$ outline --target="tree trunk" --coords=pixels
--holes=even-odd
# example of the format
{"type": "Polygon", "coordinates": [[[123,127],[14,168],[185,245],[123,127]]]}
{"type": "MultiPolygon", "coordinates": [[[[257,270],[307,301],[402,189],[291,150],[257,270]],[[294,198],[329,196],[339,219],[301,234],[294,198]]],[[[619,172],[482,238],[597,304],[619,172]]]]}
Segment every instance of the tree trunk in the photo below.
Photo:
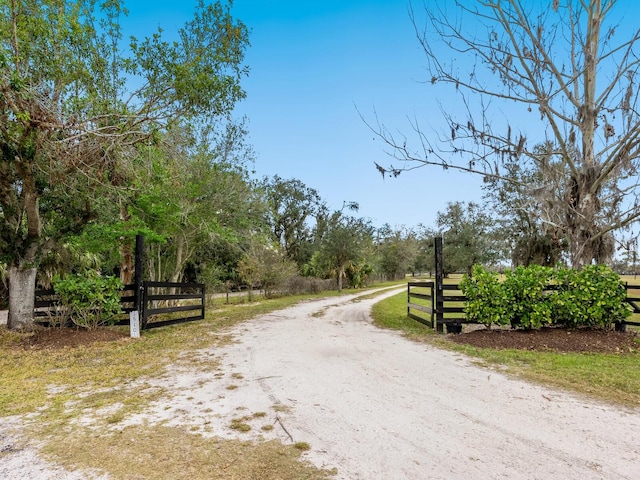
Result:
{"type": "Polygon", "coordinates": [[[340,266],[338,270],[338,290],[340,293],[343,289],[343,283],[344,271],[344,267],[340,266]]]}
{"type": "Polygon", "coordinates": [[[594,187],[599,174],[599,169],[594,166],[583,169],[585,171],[580,174],[578,179],[572,178],[569,190],[567,217],[567,227],[570,246],[570,254],[572,267],[579,269],[594,262],[603,263],[606,259],[606,248],[602,248],[606,239],[603,237],[597,224],[596,219],[600,211],[600,203],[598,199],[598,192],[594,187]]]}
{"type": "MultiPolygon", "coordinates": [[[[133,272],[134,262],[131,241],[125,236],[120,238],[119,252],[120,250],[120,279],[124,285],[133,284],[133,272]]],[[[127,225],[127,222],[130,221],[130,215],[126,205],[121,202],[120,207],[120,220],[123,225],[127,225]]]]}
{"type": "Polygon", "coordinates": [[[134,262],[132,249],[130,244],[125,238],[121,238],[119,247],[120,253],[120,279],[124,285],[133,284],[133,262],[134,262]]]}
{"type": "Polygon", "coordinates": [[[572,267],[579,268],[591,264],[594,259],[598,260],[597,247],[599,234],[598,227],[595,220],[600,210],[596,181],[600,174],[600,166],[597,161],[594,145],[598,116],[601,111],[596,104],[597,100],[596,86],[601,15],[601,5],[599,1],[592,4],[593,11],[589,16],[589,22],[586,34],[586,41],[584,45],[583,94],[579,120],[582,137],[582,166],[578,178],[572,177],[569,193],[568,227],[572,267]]]}
{"type": "Polygon", "coordinates": [[[9,278],[9,310],[7,328],[15,330],[31,330],[35,327],[34,320],[35,287],[37,271],[35,267],[26,268],[21,265],[17,266],[11,265],[8,270],[9,278]]]}
{"type": "Polygon", "coordinates": [[[177,237],[179,238],[174,238],[175,252],[175,264],[173,273],[170,279],[171,282],[180,282],[182,278],[183,269],[183,265],[185,261],[183,257],[184,252],[184,248],[185,242],[182,236],[177,237]]]}
{"type": "Polygon", "coordinates": [[[35,327],[34,319],[35,288],[37,272],[38,258],[44,251],[42,242],[38,192],[32,170],[33,166],[28,163],[18,162],[18,169],[23,179],[22,188],[23,205],[27,228],[26,235],[21,241],[22,245],[21,251],[15,254],[16,258],[8,267],[9,281],[9,308],[7,328],[17,330],[31,330],[35,327]]]}

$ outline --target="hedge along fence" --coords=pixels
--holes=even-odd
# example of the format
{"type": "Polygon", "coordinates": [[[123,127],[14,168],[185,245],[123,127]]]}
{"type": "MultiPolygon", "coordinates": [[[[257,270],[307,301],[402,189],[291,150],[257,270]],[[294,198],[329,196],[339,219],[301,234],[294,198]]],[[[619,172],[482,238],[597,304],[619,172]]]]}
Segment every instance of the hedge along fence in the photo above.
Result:
{"type": "Polygon", "coordinates": [[[479,323],[487,326],[496,325],[502,326],[509,325],[513,328],[538,329],[544,326],[559,325],[573,328],[580,327],[600,327],[609,328],[612,324],[623,325],[633,310],[627,298],[627,288],[616,273],[606,266],[590,265],[581,270],[561,269],[533,265],[528,267],[519,267],[506,273],[504,280],[480,266],[474,266],[472,276],[465,276],[460,284],[460,288],[466,298],[465,313],[468,322],[479,323]]]}
{"type": "Polygon", "coordinates": [[[89,329],[93,329],[105,325],[112,325],[122,321],[123,308],[133,297],[123,296],[121,292],[132,290],[123,285],[118,278],[111,276],[103,276],[93,270],[82,274],[69,275],[64,278],[56,277],[53,282],[55,288],[48,290],[35,290],[34,316],[41,319],[38,323],[45,325],[58,327],[72,325],[89,329]]]}
{"type": "Polygon", "coordinates": [[[46,326],[61,327],[73,325],[89,329],[110,325],[128,325],[130,321],[128,313],[135,310],[136,290],[142,295],[141,303],[142,311],[141,323],[143,329],[153,328],[191,321],[205,319],[205,288],[203,284],[191,283],[143,282],[139,288],[135,285],[124,285],[116,278],[109,276],[101,276],[93,271],[82,275],[70,275],[63,279],[54,279],[54,290],[36,290],[34,315],[39,319],[38,323],[46,326]]]}

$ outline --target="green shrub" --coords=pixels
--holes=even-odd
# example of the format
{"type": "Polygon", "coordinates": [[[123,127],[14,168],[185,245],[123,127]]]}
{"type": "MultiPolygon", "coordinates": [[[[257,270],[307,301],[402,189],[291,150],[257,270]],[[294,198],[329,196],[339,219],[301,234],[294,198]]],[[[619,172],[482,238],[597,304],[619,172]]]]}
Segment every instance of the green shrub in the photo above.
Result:
{"type": "Polygon", "coordinates": [[[614,321],[626,318],[631,314],[630,306],[625,302],[626,290],[618,275],[609,268],[601,265],[589,265],[579,271],[571,269],[561,269],[556,272],[555,279],[558,290],[552,296],[552,306],[554,322],[569,327],[610,327],[614,321]]]}
{"type": "Polygon", "coordinates": [[[506,278],[502,284],[509,307],[508,311],[509,317],[508,321],[514,328],[518,326],[527,330],[532,329],[538,329],[545,325],[552,323],[551,310],[551,303],[546,291],[554,271],[549,267],[545,267],[537,265],[531,265],[527,267],[519,266],[515,270],[506,272],[506,278]]]}
{"type": "Polygon", "coordinates": [[[468,320],[483,324],[488,328],[492,325],[505,325],[509,323],[509,305],[506,293],[497,275],[483,268],[479,265],[474,265],[471,276],[465,275],[460,283],[459,288],[466,297],[465,310],[465,315],[468,320]]]}
{"type": "Polygon", "coordinates": [[[118,278],[111,276],[102,276],[96,272],[90,272],[83,274],[76,274],[54,279],[54,290],[59,297],[61,305],[65,312],[65,318],[69,320],[78,326],[90,329],[103,325],[107,325],[115,323],[118,314],[121,313],[120,294],[123,284],[118,278]]]}
{"type": "Polygon", "coordinates": [[[496,275],[476,265],[471,277],[465,275],[459,287],[466,297],[465,312],[467,320],[478,322],[487,326],[511,324],[512,328],[538,329],[546,325],[556,324],[572,328],[585,327],[610,327],[614,322],[628,317],[632,311],[625,301],[626,290],[618,275],[606,266],[589,265],[580,270],[564,269],[555,269],[534,265],[527,267],[518,267],[512,271],[507,271],[504,281],[500,282],[496,275]]]}

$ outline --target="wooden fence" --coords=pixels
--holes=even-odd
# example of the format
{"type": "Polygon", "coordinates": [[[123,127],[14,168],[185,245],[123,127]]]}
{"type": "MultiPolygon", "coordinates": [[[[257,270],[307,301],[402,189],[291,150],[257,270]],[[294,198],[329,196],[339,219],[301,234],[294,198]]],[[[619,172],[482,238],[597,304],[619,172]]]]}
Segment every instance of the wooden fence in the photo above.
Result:
{"type": "Polygon", "coordinates": [[[146,281],[143,284],[142,318],[141,327],[147,329],[204,319],[205,315],[205,284],[192,283],[153,282],[146,281]],[[173,315],[177,313],[182,314],[188,311],[187,316],[173,315]]]}
{"type": "MultiPolygon", "coordinates": [[[[59,323],[59,318],[63,316],[64,312],[64,308],[61,304],[58,296],[53,289],[38,289],[35,291],[34,310],[34,315],[36,322],[42,325],[49,326],[54,325],[59,323]]],[[[129,322],[129,312],[135,310],[135,301],[136,285],[131,284],[125,285],[121,292],[120,302],[122,311],[117,320],[115,325],[127,325],[129,322]]]]}
{"type": "MultiPolygon", "coordinates": [[[[626,284],[627,295],[626,302],[631,306],[634,315],[640,314],[640,305],[637,303],[640,302],[640,285],[630,285],[626,284]]],[[[620,322],[623,328],[627,325],[640,326],[640,322],[637,317],[633,320],[625,320],[620,322]]]]}
{"type": "Polygon", "coordinates": [[[459,285],[443,284],[438,288],[437,282],[429,281],[425,282],[409,282],[407,289],[408,300],[407,305],[407,313],[409,317],[441,332],[460,333],[464,323],[477,323],[467,320],[464,314],[464,303],[466,298],[459,289],[459,285]]]}
{"type": "Polygon", "coordinates": [[[429,281],[425,282],[409,282],[407,292],[407,313],[408,317],[413,319],[430,327],[435,329],[434,320],[435,305],[434,286],[434,282],[429,281]],[[412,312],[414,309],[416,313],[412,312]]]}
{"type": "MultiPolygon", "coordinates": [[[[205,315],[205,284],[193,283],[151,282],[145,280],[142,284],[141,292],[142,296],[141,307],[141,329],[148,329],[180,323],[204,319],[205,315]]],[[[34,315],[38,323],[47,326],[58,325],[64,313],[64,308],[53,290],[35,290],[34,315]]],[[[136,294],[137,288],[135,284],[126,285],[121,292],[120,300],[122,312],[115,324],[120,325],[129,325],[129,313],[136,310],[136,294]]]]}
{"type": "MultiPolygon", "coordinates": [[[[468,320],[464,314],[464,304],[466,298],[460,289],[458,284],[442,284],[439,290],[436,282],[430,281],[409,282],[407,289],[407,316],[441,332],[460,333],[464,324],[476,324],[480,322],[468,320]]],[[[640,285],[627,285],[625,287],[627,291],[626,302],[632,307],[634,315],[640,315],[640,285]]],[[[625,330],[627,325],[640,326],[640,321],[635,319],[625,320],[615,322],[616,330],[625,330]]]]}

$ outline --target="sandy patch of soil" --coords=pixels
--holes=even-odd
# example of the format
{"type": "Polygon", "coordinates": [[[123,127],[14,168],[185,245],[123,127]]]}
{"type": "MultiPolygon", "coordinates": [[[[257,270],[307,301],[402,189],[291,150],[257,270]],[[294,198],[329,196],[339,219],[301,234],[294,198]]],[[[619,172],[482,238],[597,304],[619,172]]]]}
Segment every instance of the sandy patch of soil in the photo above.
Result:
{"type": "Polygon", "coordinates": [[[282,442],[306,442],[312,447],[306,457],[319,467],[338,468],[337,480],[391,478],[400,479],[533,478],[596,479],[608,478],[625,479],[640,478],[639,447],[629,440],[640,436],[640,412],[621,409],[518,380],[472,364],[465,356],[408,341],[398,334],[372,327],[369,309],[378,299],[354,301],[350,297],[310,302],[257,318],[234,329],[237,342],[211,354],[222,355],[223,372],[171,372],[161,381],[164,387],[181,392],[169,405],[160,402],[133,421],[142,422],[167,421],[176,425],[193,425],[203,433],[234,438],[278,437],[282,442]],[[243,418],[251,428],[243,434],[230,427],[234,419],[243,418]],[[260,431],[263,424],[274,425],[270,433],[260,431]],[[256,412],[266,412],[265,416],[254,418],[256,412]]]}

